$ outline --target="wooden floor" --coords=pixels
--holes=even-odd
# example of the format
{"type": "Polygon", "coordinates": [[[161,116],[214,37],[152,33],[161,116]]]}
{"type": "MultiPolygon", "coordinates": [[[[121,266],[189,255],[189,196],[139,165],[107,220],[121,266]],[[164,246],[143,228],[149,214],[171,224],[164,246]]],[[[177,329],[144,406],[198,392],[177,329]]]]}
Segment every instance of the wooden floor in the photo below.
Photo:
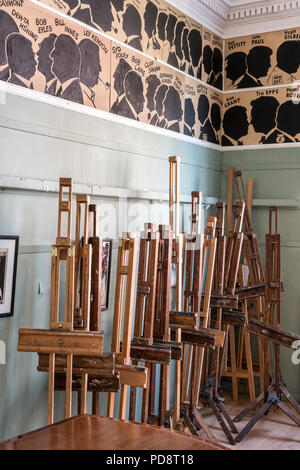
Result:
{"type": "MultiPolygon", "coordinates": [[[[229,448],[235,450],[300,450],[300,428],[295,424],[280,410],[276,410],[272,408],[269,414],[260,420],[248,434],[242,442],[234,446],[229,445],[214,416],[209,409],[203,409],[202,414],[216,438],[220,443],[224,444],[229,448]]],[[[249,404],[248,396],[241,395],[241,400],[237,403],[232,402],[231,394],[225,395],[226,399],[225,403],[231,417],[233,418],[244,408],[249,404]]],[[[235,423],[237,428],[240,432],[254,413],[252,412],[239,423],[235,423]]]]}

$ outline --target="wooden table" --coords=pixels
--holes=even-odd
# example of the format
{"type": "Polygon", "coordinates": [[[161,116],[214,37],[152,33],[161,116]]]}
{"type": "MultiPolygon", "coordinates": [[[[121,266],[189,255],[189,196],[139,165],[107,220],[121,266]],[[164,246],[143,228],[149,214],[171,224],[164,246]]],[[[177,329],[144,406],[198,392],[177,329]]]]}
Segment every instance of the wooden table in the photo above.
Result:
{"type": "Polygon", "coordinates": [[[179,432],[143,424],[135,424],[125,421],[94,416],[85,414],[74,417],[17,437],[6,441],[0,444],[0,450],[128,450],[225,450],[227,447],[179,432]]]}

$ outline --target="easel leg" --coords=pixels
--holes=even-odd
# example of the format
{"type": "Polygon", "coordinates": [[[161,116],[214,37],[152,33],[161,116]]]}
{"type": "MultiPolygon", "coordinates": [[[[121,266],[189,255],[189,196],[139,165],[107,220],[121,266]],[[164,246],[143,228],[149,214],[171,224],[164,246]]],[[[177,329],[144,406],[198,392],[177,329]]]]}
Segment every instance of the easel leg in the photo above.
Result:
{"type": "Polygon", "coordinates": [[[192,360],[193,350],[193,346],[191,345],[189,345],[188,350],[187,362],[186,364],[184,382],[183,401],[187,401],[188,400],[189,390],[189,385],[191,369],[192,360]]]}
{"type": "Polygon", "coordinates": [[[238,434],[238,431],[231,418],[227,410],[222,401],[218,401],[217,404],[217,406],[227,422],[230,428],[232,433],[237,434],[238,434]]]}
{"type": "Polygon", "coordinates": [[[223,419],[221,414],[214,402],[214,401],[209,398],[208,401],[209,405],[213,411],[223,431],[227,438],[229,443],[232,445],[236,444],[235,443],[234,439],[231,434],[226,424],[223,419]]]}
{"type": "Polygon", "coordinates": [[[235,441],[235,443],[240,443],[243,439],[254,426],[270,408],[272,406],[272,402],[266,402],[260,409],[256,415],[250,420],[240,433],[236,436],[235,441]]]}
{"type": "Polygon", "coordinates": [[[65,419],[70,418],[71,416],[71,409],[72,405],[71,401],[72,393],[72,367],[73,355],[68,353],[67,358],[67,366],[66,377],[65,398],[65,419]]]}
{"type": "Polygon", "coordinates": [[[130,389],[130,397],[129,416],[129,421],[133,422],[135,419],[136,400],[136,387],[131,386],[130,389]]]}
{"type": "Polygon", "coordinates": [[[113,418],[114,416],[114,406],[115,394],[111,392],[112,393],[108,393],[107,413],[107,415],[109,418],[113,418]]]}
{"type": "Polygon", "coordinates": [[[244,334],[245,349],[246,353],[246,357],[248,376],[248,380],[249,392],[250,400],[251,402],[255,400],[255,392],[254,379],[253,368],[251,351],[250,336],[249,332],[245,331],[244,334]]]}
{"type": "Polygon", "coordinates": [[[96,416],[99,416],[99,411],[100,413],[99,406],[99,392],[93,392],[92,395],[92,414],[96,416]]]}
{"type": "Polygon", "coordinates": [[[55,366],[55,354],[50,353],[49,356],[49,365],[48,386],[48,425],[53,424],[54,420],[54,388],[55,366]]]}
{"type": "Polygon", "coordinates": [[[82,414],[86,414],[87,410],[87,390],[88,378],[88,374],[84,374],[82,375],[81,384],[81,402],[80,413],[82,414]]]}
{"type": "Polygon", "coordinates": [[[197,421],[199,425],[203,430],[209,439],[213,441],[217,441],[215,437],[209,428],[201,414],[197,409],[198,408],[194,408],[193,413],[194,411],[195,418],[197,421]]]}
{"type": "Polygon", "coordinates": [[[195,427],[188,415],[185,415],[183,421],[184,423],[188,428],[192,435],[198,436],[198,432],[195,427]]]}
{"type": "Polygon", "coordinates": [[[243,410],[233,419],[234,422],[238,422],[242,419],[262,401],[263,401],[264,397],[264,392],[263,392],[252,402],[243,410]]]}
{"type": "Polygon", "coordinates": [[[281,384],[280,389],[282,393],[289,402],[295,409],[300,415],[300,406],[289,392],[283,384],[281,384]]]}
{"type": "Polygon", "coordinates": [[[127,398],[128,386],[126,385],[121,385],[120,404],[119,417],[121,420],[125,420],[126,418],[126,412],[127,398]]]}
{"type": "Polygon", "coordinates": [[[159,407],[159,426],[163,427],[165,423],[166,403],[166,393],[167,375],[168,371],[167,366],[163,365],[161,365],[160,378],[160,386],[159,407]]]}
{"type": "Polygon", "coordinates": [[[279,401],[275,403],[287,416],[299,426],[300,426],[300,417],[297,417],[283,402],[279,401]]]}
{"type": "Polygon", "coordinates": [[[230,325],[229,329],[230,343],[230,360],[231,364],[232,380],[233,400],[234,401],[238,401],[238,379],[236,375],[237,371],[236,372],[237,367],[236,360],[236,356],[235,337],[234,326],[230,325]]]}

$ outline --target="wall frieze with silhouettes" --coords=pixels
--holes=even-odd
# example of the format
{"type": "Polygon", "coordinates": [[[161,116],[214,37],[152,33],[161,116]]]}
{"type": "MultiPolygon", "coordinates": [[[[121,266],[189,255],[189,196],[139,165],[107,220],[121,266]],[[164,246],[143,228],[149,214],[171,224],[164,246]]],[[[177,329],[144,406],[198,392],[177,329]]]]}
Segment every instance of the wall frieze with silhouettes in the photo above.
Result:
{"type": "Polygon", "coordinates": [[[225,40],[225,92],[219,90],[223,82],[222,54],[223,40],[165,2],[154,0],[41,0],[41,6],[28,0],[0,0],[0,80],[155,126],[224,147],[265,144],[286,144],[300,141],[300,117],[299,94],[293,82],[300,77],[298,71],[300,61],[299,46],[300,31],[296,29],[225,40]],[[87,25],[77,23],[62,16],[62,12],[79,20],[87,25]],[[57,10],[57,14],[44,7],[43,2],[57,10]],[[103,32],[113,37],[107,39],[103,32]]]}
{"type": "MultiPolygon", "coordinates": [[[[122,31],[126,31],[127,37],[122,36],[124,45],[109,39],[104,35],[71,20],[29,0],[0,0],[0,80],[41,92],[158,127],[197,138],[218,145],[221,137],[222,93],[207,86],[196,79],[200,70],[198,62],[193,60],[186,63],[184,54],[178,58],[178,48],[155,47],[155,37],[150,35],[150,29],[147,29],[147,35],[141,37],[133,33],[132,25],[133,17],[127,22],[127,12],[134,5],[143,21],[150,4],[154,6],[156,11],[155,1],[133,0],[132,4],[127,1],[110,1],[110,8],[101,9],[107,2],[103,0],[94,3],[90,0],[88,8],[78,9],[79,3],[83,7],[84,2],[55,0],[46,2],[49,4],[54,2],[57,6],[68,5],[75,17],[94,27],[95,17],[105,33],[119,30],[120,26],[116,24],[117,19],[122,20],[122,31]],[[141,51],[152,47],[154,51],[164,55],[166,63],[150,58],[141,51]],[[174,60],[178,60],[179,68],[169,67],[168,63],[175,66],[174,60]],[[90,15],[93,10],[94,14],[91,21],[90,15]],[[189,75],[182,72],[189,71],[189,75]]],[[[180,17],[169,5],[166,9],[167,18],[165,30],[169,32],[168,23],[170,17],[175,18],[174,26],[175,38],[178,30],[177,23],[181,23],[180,29],[183,34],[185,23],[183,13],[180,17]]],[[[196,38],[203,37],[203,27],[190,21],[188,31],[195,32],[196,38]]],[[[218,40],[211,32],[211,37],[205,35],[207,43],[218,40]]],[[[219,77],[211,77],[206,67],[207,78],[213,81],[219,77]]],[[[191,52],[188,39],[186,53],[191,52]]]]}

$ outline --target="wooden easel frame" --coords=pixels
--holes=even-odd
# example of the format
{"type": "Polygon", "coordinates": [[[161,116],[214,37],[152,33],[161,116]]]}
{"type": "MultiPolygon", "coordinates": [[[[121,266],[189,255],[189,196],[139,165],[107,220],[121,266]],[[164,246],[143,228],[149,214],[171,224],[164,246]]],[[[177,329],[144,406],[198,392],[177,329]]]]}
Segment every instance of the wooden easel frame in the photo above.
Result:
{"type": "Polygon", "coordinates": [[[265,298],[266,302],[265,319],[265,324],[255,319],[250,319],[248,326],[248,330],[252,333],[258,335],[263,338],[264,344],[264,357],[265,361],[264,374],[264,390],[255,400],[237,415],[234,421],[238,422],[259,404],[263,404],[258,412],[254,415],[236,437],[235,442],[241,442],[248,433],[265,414],[267,414],[271,407],[276,407],[280,409],[295,423],[300,427],[300,406],[288,391],[282,380],[280,366],[280,346],[293,347],[294,342],[299,341],[300,336],[285,331],[280,329],[280,311],[281,293],[280,260],[280,236],[277,232],[278,223],[277,220],[277,207],[272,206],[269,210],[269,232],[266,236],[266,291],[265,298]],[[268,340],[273,343],[275,356],[275,373],[273,379],[270,377],[268,365],[268,340]],[[288,400],[293,409],[286,406],[282,401],[282,394],[288,400]],[[272,216],[275,215],[275,233],[272,233],[272,216]]]}
{"type": "MultiPolygon", "coordinates": [[[[128,386],[139,387],[145,388],[147,384],[147,369],[131,365],[131,344],[133,321],[133,312],[136,272],[137,256],[138,240],[135,234],[127,233],[123,233],[119,240],[116,276],[115,298],[112,340],[111,350],[116,354],[116,371],[120,373],[121,390],[120,395],[119,418],[125,420],[126,416],[128,389],[128,386]]],[[[113,418],[114,414],[115,393],[108,393],[107,416],[113,418]]]]}
{"type": "MultiPolygon", "coordinates": [[[[182,310],[182,292],[183,270],[183,238],[180,234],[180,167],[181,161],[180,157],[173,156],[169,158],[169,169],[170,173],[169,180],[169,197],[170,225],[171,229],[174,233],[173,252],[173,263],[176,263],[176,307],[177,311],[182,310]]],[[[174,406],[173,419],[176,424],[179,421],[180,417],[181,389],[181,361],[175,361],[175,379],[174,406]]],[[[181,343],[181,329],[175,329],[175,339],[177,343],[181,343]]],[[[169,376],[170,372],[168,369],[167,376],[167,388],[168,392],[167,399],[167,405],[169,408],[169,389],[170,391],[169,376]]]]}
{"type": "MultiPolygon", "coordinates": [[[[72,188],[72,180],[68,178],[61,178],[59,189],[58,220],[58,227],[56,243],[52,248],[51,281],[50,330],[19,329],[18,351],[38,352],[47,354],[48,368],[48,423],[52,424],[54,420],[54,401],[55,379],[56,355],[66,355],[65,396],[65,418],[71,418],[72,400],[72,390],[73,356],[101,356],[103,344],[103,333],[97,333],[77,332],[73,330],[73,322],[75,283],[75,245],[71,243],[72,188]],[[65,297],[64,320],[60,321],[59,314],[60,284],[60,269],[62,261],[66,261],[66,278],[65,297]],[[62,237],[62,214],[67,213],[67,237],[62,237]],[[67,196],[64,200],[64,191],[67,187],[67,196]]],[[[86,411],[86,389],[85,384],[87,375],[85,370],[81,370],[81,413],[86,411]]]]}

